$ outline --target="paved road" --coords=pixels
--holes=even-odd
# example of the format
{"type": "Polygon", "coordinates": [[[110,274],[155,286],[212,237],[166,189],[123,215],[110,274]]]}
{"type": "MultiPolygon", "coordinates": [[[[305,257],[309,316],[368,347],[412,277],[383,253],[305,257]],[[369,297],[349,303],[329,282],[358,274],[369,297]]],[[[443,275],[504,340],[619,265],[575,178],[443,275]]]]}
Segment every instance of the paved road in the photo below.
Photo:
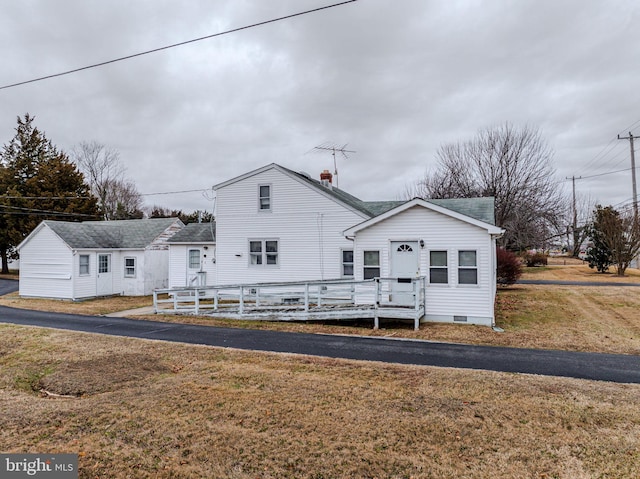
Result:
{"type": "Polygon", "coordinates": [[[281,352],[340,358],[408,364],[475,369],[569,377],[627,383],[640,383],[640,356],[585,353],[465,345],[382,338],[358,337],[294,333],[214,327],[108,317],[84,316],[14,309],[0,306],[0,322],[121,336],[252,350],[281,352]]]}
{"type": "Polygon", "coordinates": [[[0,296],[8,294],[19,290],[19,282],[16,280],[10,280],[0,279],[0,296]]]}

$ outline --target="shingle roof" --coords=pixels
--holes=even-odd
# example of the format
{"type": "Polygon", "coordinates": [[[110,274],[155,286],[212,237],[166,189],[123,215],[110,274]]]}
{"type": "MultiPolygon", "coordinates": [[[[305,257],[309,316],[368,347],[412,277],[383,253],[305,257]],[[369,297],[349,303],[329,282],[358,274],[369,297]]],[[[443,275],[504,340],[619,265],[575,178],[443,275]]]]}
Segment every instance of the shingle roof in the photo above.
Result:
{"type": "Polygon", "coordinates": [[[79,222],[44,221],[44,223],[49,227],[73,249],[100,249],[142,249],[149,245],[179,219],[173,218],[155,218],[153,219],[79,222]]]}
{"type": "Polygon", "coordinates": [[[211,243],[215,242],[215,230],[216,226],[214,221],[213,223],[192,223],[188,224],[180,231],[171,237],[168,241],[170,243],[211,243]]]}
{"type": "MultiPolygon", "coordinates": [[[[329,188],[325,186],[318,180],[311,178],[305,174],[282,168],[297,176],[314,187],[320,189],[330,195],[371,217],[377,216],[405,203],[407,201],[363,201],[348,193],[335,187],[329,188]]],[[[495,226],[494,207],[494,198],[490,197],[480,197],[478,198],[431,199],[425,200],[434,204],[495,226]]]]}
{"type": "MultiPolygon", "coordinates": [[[[305,173],[292,170],[275,163],[273,163],[262,168],[215,186],[215,189],[243,178],[247,175],[270,168],[278,168],[314,188],[370,218],[380,215],[409,201],[364,201],[334,186],[328,187],[323,185],[321,181],[313,178],[305,173]]],[[[494,205],[494,198],[485,198],[429,199],[425,200],[434,204],[495,226],[494,205]]]]}
{"type": "Polygon", "coordinates": [[[478,197],[476,198],[464,198],[442,199],[428,199],[427,201],[434,204],[451,210],[456,212],[495,226],[495,202],[493,197],[478,197]]]}

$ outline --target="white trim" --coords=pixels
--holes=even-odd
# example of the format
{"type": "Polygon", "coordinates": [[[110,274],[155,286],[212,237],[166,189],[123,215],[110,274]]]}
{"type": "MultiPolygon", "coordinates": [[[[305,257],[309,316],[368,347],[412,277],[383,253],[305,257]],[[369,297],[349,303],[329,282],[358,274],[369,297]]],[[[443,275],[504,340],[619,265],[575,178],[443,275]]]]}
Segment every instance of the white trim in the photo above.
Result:
{"type": "Polygon", "coordinates": [[[382,214],[367,220],[344,231],[345,237],[353,237],[358,232],[365,229],[416,206],[422,207],[445,215],[486,230],[490,235],[501,235],[505,232],[503,229],[468,216],[418,198],[406,202],[382,214]]]}

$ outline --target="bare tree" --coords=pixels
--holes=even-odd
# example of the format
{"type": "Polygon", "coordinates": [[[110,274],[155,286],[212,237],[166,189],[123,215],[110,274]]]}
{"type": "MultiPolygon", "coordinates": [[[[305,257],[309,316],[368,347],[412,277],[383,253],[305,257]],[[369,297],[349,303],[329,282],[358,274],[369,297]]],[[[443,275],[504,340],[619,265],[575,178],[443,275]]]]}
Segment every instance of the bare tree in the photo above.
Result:
{"type": "Polygon", "coordinates": [[[552,153],[538,130],[528,127],[518,129],[508,124],[480,131],[474,139],[466,142],[443,145],[437,152],[438,168],[418,181],[416,189],[426,198],[464,198],[494,196],[496,204],[495,210],[496,224],[507,231],[500,243],[509,249],[516,250],[544,246],[549,238],[556,236],[561,232],[565,202],[554,178],[555,172],[551,165],[552,153]]]}
{"type": "MultiPolygon", "coordinates": [[[[563,221],[567,224],[566,233],[567,243],[572,256],[578,258],[583,246],[589,235],[588,225],[592,219],[592,212],[594,208],[595,202],[590,196],[577,194],[575,204],[566,210],[568,214],[563,221]]],[[[567,201],[573,203],[572,199],[567,201]]]]}
{"type": "Polygon", "coordinates": [[[142,217],[142,199],[134,183],[124,178],[125,169],[120,160],[119,151],[105,146],[95,141],[82,142],[72,150],[73,159],[88,180],[93,194],[98,198],[98,203],[105,220],[122,219],[142,217]]]}

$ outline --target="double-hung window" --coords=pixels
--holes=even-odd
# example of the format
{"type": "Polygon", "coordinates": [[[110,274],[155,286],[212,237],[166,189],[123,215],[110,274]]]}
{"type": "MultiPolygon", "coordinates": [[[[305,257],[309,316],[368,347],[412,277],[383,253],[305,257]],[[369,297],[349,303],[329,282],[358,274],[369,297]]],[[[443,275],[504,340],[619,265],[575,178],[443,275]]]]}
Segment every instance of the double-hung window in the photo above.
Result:
{"type": "Polygon", "coordinates": [[[125,261],[125,269],[124,273],[125,277],[135,277],[136,275],[136,258],[134,257],[126,257],[124,261],[125,261]]]}
{"type": "Polygon", "coordinates": [[[271,185],[258,185],[258,203],[259,211],[263,212],[266,211],[271,211],[271,185]]]}
{"type": "Polygon", "coordinates": [[[363,277],[365,280],[380,277],[380,251],[364,251],[363,264],[363,277]]]}
{"type": "Polygon", "coordinates": [[[354,255],[353,250],[342,250],[342,276],[352,278],[354,275],[354,255]]]}
{"type": "Polygon", "coordinates": [[[477,255],[477,252],[474,250],[460,250],[458,253],[458,284],[463,284],[478,285],[477,255]]]}
{"type": "Polygon", "coordinates": [[[91,274],[90,273],[90,256],[88,255],[79,255],[79,275],[83,276],[91,274]]]}
{"type": "Polygon", "coordinates": [[[448,272],[447,251],[430,251],[430,257],[429,280],[430,284],[448,284],[448,272]]]}
{"type": "Polygon", "coordinates": [[[199,249],[190,249],[188,252],[188,268],[191,269],[200,269],[201,265],[201,258],[200,253],[201,253],[199,249]]]}
{"type": "Polygon", "coordinates": [[[249,249],[250,265],[278,265],[278,240],[251,240],[249,243],[249,249]]]}

